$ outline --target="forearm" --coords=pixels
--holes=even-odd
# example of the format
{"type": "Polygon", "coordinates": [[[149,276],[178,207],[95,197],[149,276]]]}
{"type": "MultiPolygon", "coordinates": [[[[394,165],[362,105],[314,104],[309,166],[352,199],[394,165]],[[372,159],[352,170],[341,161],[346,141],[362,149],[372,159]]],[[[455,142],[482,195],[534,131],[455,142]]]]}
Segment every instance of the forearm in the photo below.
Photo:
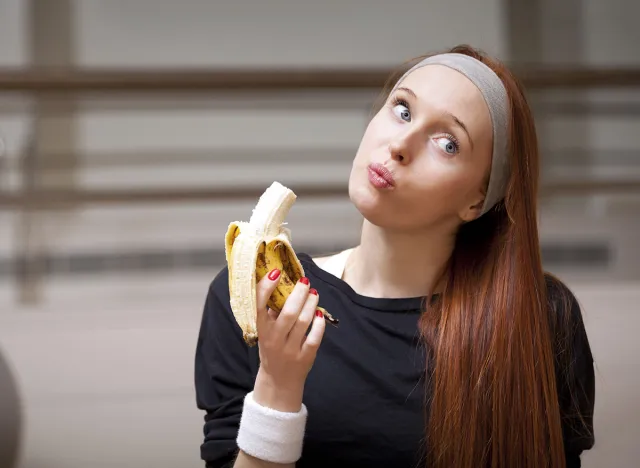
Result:
{"type": "Polygon", "coordinates": [[[251,456],[240,450],[233,466],[235,468],[295,468],[295,463],[282,464],[265,461],[251,456]]]}

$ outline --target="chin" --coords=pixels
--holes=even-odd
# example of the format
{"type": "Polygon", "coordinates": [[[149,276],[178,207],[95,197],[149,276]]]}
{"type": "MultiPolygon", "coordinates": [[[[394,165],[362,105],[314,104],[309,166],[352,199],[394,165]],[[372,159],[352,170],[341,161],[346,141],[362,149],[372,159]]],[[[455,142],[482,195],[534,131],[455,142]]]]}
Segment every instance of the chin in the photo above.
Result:
{"type": "Polygon", "coordinates": [[[352,178],[349,182],[349,197],[353,205],[368,222],[378,227],[393,230],[420,230],[440,225],[452,216],[431,206],[427,203],[420,206],[407,209],[400,200],[394,197],[388,197],[373,187],[367,179],[352,178]]]}

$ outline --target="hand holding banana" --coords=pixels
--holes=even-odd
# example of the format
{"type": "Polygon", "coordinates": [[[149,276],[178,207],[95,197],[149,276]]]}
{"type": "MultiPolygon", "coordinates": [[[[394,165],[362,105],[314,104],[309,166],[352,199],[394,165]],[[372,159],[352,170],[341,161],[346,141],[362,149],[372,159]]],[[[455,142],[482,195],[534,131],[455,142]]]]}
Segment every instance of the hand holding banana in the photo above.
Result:
{"type": "Polygon", "coordinates": [[[295,412],[300,409],[304,383],[313,363],[325,330],[325,319],[333,324],[339,323],[327,311],[318,306],[319,297],[317,291],[310,287],[302,266],[291,245],[290,231],[283,226],[285,219],[297,196],[289,189],[275,181],[262,195],[253,211],[249,222],[232,222],[229,226],[225,238],[225,250],[229,273],[229,286],[231,306],[234,316],[242,331],[245,342],[252,347],[260,340],[259,350],[261,363],[254,388],[256,400],[261,404],[278,410],[295,412]]]}
{"type": "MultiPolygon", "coordinates": [[[[285,219],[297,196],[278,182],[274,182],[261,196],[248,223],[235,221],[229,225],[225,238],[225,251],[229,274],[229,286],[231,306],[234,316],[242,331],[245,342],[250,346],[254,346],[258,340],[257,320],[256,284],[275,268],[281,272],[278,284],[267,299],[267,306],[277,313],[282,311],[288,297],[292,294],[297,283],[305,276],[304,270],[291,245],[290,231],[285,228],[285,219]]],[[[339,323],[325,309],[318,308],[329,322],[333,324],[339,323]]]]}
{"type": "Polygon", "coordinates": [[[294,286],[281,311],[277,312],[267,306],[269,298],[279,286],[283,275],[276,269],[261,279],[257,286],[257,329],[260,336],[259,354],[260,358],[260,365],[254,388],[255,400],[261,405],[287,412],[296,412],[300,410],[305,380],[313,364],[325,330],[325,320],[322,312],[317,309],[319,297],[317,291],[309,286],[308,280],[304,277],[294,286]]]}

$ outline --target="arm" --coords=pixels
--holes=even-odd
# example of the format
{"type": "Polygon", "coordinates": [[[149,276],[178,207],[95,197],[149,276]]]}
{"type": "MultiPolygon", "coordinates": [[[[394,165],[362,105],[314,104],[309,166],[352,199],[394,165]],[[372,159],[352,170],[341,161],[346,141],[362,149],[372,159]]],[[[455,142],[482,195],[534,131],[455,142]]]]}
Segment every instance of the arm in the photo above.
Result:
{"type": "Polygon", "coordinates": [[[280,315],[267,315],[266,301],[277,285],[278,279],[264,278],[258,285],[258,330],[261,337],[261,348],[249,348],[244,341],[229,304],[228,273],[226,267],[212,282],[205,303],[195,356],[195,381],[197,406],[206,411],[204,432],[205,440],[201,447],[201,458],[207,462],[207,468],[292,468],[296,463],[272,463],[264,460],[294,460],[299,457],[306,420],[306,409],[302,403],[304,381],[312,363],[324,331],[324,321],[320,313],[306,339],[304,334],[311,324],[317,307],[317,293],[309,294],[308,282],[296,285],[280,315]],[[263,362],[258,372],[258,350],[263,362]],[[252,454],[239,450],[239,446],[252,454]]]}
{"type": "MultiPolygon", "coordinates": [[[[590,352],[588,353],[588,344],[585,333],[583,338],[577,338],[574,350],[575,359],[570,369],[566,374],[566,382],[560,399],[563,436],[565,440],[566,468],[581,468],[580,454],[585,450],[590,450],[594,446],[593,417],[595,394],[595,380],[593,362],[590,352]]],[[[580,328],[578,332],[582,336],[580,328]]]]}
{"type": "Polygon", "coordinates": [[[269,462],[264,461],[250,456],[246,454],[240,450],[234,465],[233,464],[233,468],[294,468],[296,464],[281,464],[269,462]]]}
{"type": "Polygon", "coordinates": [[[571,291],[557,279],[553,279],[553,284],[549,291],[554,321],[556,372],[562,427],[567,468],[579,468],[581,464],[580,456],[583,451],[591,449],[595,443],[593,420],[595,397],[595,383],[594,362],[579,303],[571,291]]]}
{"type": "Polygon", "coordinates": [[[595,383],[594,362],[578,302],[573,298],[571,312],[571,322],[570,346],[572,350],[572,361],[565,366],[565,384],[562,388],[563,394],[560,399],[563,424],[563,434],[565,438],[565,449],[567,456],[567,468],[577,468],[581,467],[580,455],[583,451],[591,449],[595,442],[593,422],[593,418],[595,399],[595,383]]]}
{"type": "Polygon", "coordinates": [[[228,271],[225,267],[217,276],[210,285],[205,301],[195,353],[195,387],[197,408],[205,411],[204,441],[201,447],[201,457],[206,463],[206,468],[293,468],[295,464],[285,465],[266,462],[250,456],[239,450],[236,440],[241,419],[245,395],[253,390],[255,371],[257,367],[257,352],[247,347],[229,306],[228,289],[228,271]]]}

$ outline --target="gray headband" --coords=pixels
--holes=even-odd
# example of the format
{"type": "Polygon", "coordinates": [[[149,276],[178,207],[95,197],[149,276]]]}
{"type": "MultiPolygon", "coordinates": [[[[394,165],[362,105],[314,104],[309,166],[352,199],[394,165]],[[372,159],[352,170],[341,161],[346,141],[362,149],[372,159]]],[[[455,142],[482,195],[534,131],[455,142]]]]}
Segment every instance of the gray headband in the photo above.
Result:
{"type": "Polygon", "coordinates": [[[506,90],[502,82],[492,69],[480,61],[465,54],[453,53],[445,53],[426,58],[407,71],[398,81],[392,91],[413,71],[426,65],[433,64],[444,65],[461,73],[471,80],[481,92],[488,107],[492,121],[493,133],[493,150],[491,168],[488,187],[481,215],[485,213],[504,197],[509,175],[509,164],[507,150],[508,141],[509,101],[506,90]]]}

